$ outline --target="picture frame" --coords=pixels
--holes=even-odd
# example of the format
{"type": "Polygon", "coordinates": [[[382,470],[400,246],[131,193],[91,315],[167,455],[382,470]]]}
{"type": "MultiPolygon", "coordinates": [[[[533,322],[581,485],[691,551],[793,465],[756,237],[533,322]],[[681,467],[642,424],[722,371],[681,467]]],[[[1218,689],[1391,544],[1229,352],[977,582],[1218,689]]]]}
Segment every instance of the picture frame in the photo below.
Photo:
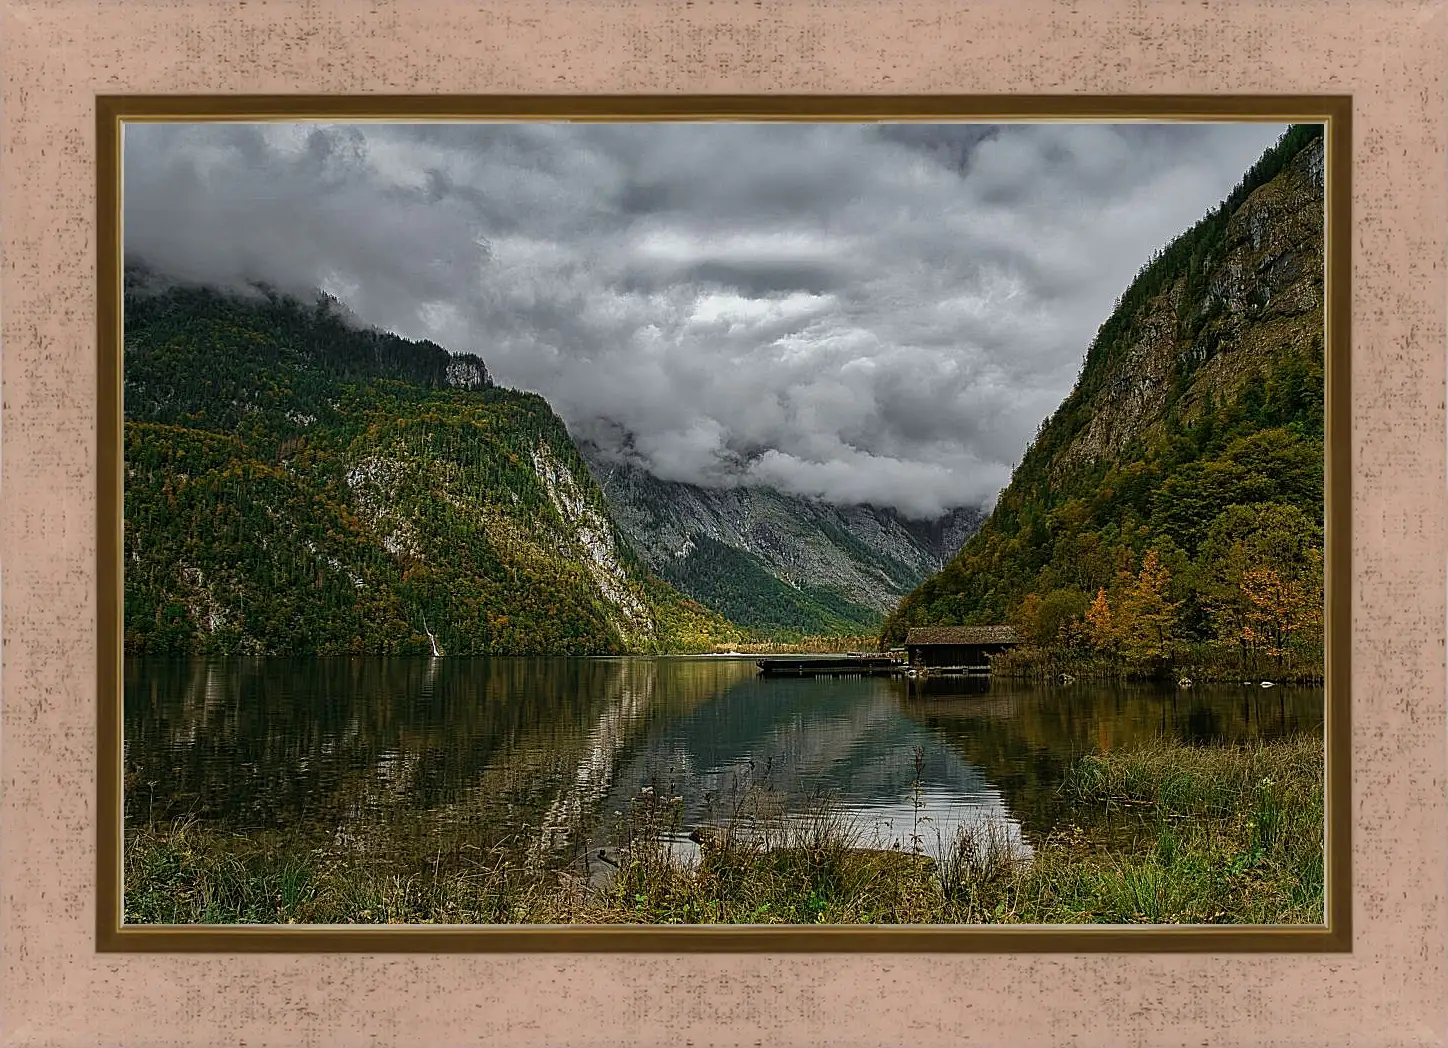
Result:
{"type": "Polygon", "coordinates": [[[98,403],[98,603],[97,948],[103,951],[291,951],[341,952],[650,951],[895,952],[1298,951],[1343,951],[1351,949],[1350,696],[1350,609],[1343,580],[1351,577],[1351,453],[1345,421],[1351,403],[1350,362],[1351,99],[1345,96],[1136,96],[1018,97],[766,96],[295,97],[216,96],[97,97],[98,403]],[[1121,120],[1202,120],[1324,124],[1325,130],[1325,590],[1326,921],[1320,926],[1181,925],[1011,926],[983,925],[675,925],[480,925],[379,927],[368,925],[145,925],[121,921],[122,829],[122,494],[121,153],[122,129],[140,123],[281,120],[444,121],[787,122],[1121,120]]]}
{"type": "Polygon", "coordinates": [[[455,11],[417,4],[403,29],[393,14],[328,7],[336,32],[317,35],[317,13],[289,26],[269,12],[249,12],[233,25],[221,11],[106,11],[77,30],[72,6],[8,9],[5,185],[4,382],[3,685],[4,854],[1,858],[6,1043],[148,1042],[359,1043],[379,1031],[394,1044],[494,1035],[510,1043],[705,1043],[726,1038],[764,1043],[878,1043],[907,1034],[913,1043],[1038,1043],[1076,1034],[1089,1043],[1300,1039],[1371,1044],[1443,1044],[1443,436],[1443,196],[1441,104],[1421,102],[1442,76],[1441,13],[1429,5],[1328,15],[1267,10],[1155,14],[1128,31],[1124,4],[1066,18],[1030,3],[988,27],[985,15],[939,9],[899,24],[880,11],[783,7],[775,18],[692,4],[675,23],[662,5],[528,18],[520,8],[492,7],[469,17],[481,36],[460,33],[455,11]],[[264,956],[286,948],[264,939],[193,947],[159,938],[144,953],[118,952],[99,904],[107,845],[99,829],[104,639],[95,634],[96,659],[82,658],[78,624],[101,620],[95,560],[104,531],[99,404],[83,394],[97,365],[96,278],[87,246],[104,252],[87,137],[97,126],[96,95],[307,90],[343,96],[376,70],[378,18],[400,33],[388,55],[416,46],[431,75],[383,74],[392,90],[460,95],[480,82],[516,89],[520,106],[553,89],[580,95],[809,91],[838,100],[856,83],[873,94],[1037,90],[1075,95],[1169,88],[1269,93],[1288,84],[1297,98],[1352,95],[1354,244],[1336,245],[1352,264],[1352,559],[1351,611],[1353,695],[1361,695],[1337,743],[1351,752],[1352,905],[1307,954],[1286,943],[1249,947],[1100,940],[1102,955],[1071,944],[976,943],[986,965],[922,939],[906,947],[835,943],[802,952],[782,941],[596,946],[631,957],[599,967],[600,954],[520,939],[499,955],[453,956],[442,940],[418,942],[399,953],[364,933],[341,957],[264,956]],[[238,45],[269,73],[212,76],[197,59],[221,59],[238,45]],[[1290,32],[1299,51],[1256,68],[1267,34],[1290,32]],[[482,72],[448,63],[481,47],[482,72]],[[1026,48],[1055,60],[1050,72],[1023,63],[1026,48]],[[1202,39],[1247,46],[1202,52],[1202,39]]]}

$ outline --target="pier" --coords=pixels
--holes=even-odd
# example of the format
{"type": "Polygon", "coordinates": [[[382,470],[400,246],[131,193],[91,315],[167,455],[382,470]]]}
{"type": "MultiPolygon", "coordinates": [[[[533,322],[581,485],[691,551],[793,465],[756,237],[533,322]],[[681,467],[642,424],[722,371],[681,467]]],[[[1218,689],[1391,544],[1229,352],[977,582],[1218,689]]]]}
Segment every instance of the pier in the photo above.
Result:
{"type": "Polygon", "coordinates": [[[827,677],[891,676],[902,674],[907,666],[892,656],[847,655],[843,656],[789,656],[758,659],[757,665],[761,674],[767,676],[827,677]]]}

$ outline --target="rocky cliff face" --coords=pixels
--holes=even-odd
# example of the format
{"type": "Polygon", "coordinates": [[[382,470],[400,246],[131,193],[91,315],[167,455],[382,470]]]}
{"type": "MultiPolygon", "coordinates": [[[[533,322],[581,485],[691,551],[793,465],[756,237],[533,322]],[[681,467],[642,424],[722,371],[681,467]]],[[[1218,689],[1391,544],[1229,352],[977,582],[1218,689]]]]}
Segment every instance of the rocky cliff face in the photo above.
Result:
{"type": "Polygon", "coordinates": [[[609,504],[611,514],[648,565],[704,603],[711,604],[711,595],[690,582],[689,562],[706,539],[744,554],[785,587],[828,590],[846,603],[878,614],[885,611],[929,573],[938,569],[978,527],[982,516],[976,509],[959,509],[933,521],[913,521],[888,508],[865,506],[835,506],[761,487],[710,488],[658,479],[637,466],[609,457],[585,442],[580,449],[609,504]]]}
{"type": "Polygon", "coordinates": [[[1053,470],[1058,477],[1080,467],[1119,458],[1133,441],[1160,436],[1169,403],[1186,425],[1210,406],[1237,396],[1248,377],[1272,369],[1276,361],[1320,351],[1323,284],[1324,158],[1321,137],[1300,151],[1274,179],[1256,189],[1227,219],[1221,243],[1189,260],[1186,269],[1132,318],[1135,333],[1091,403],[1090,421],[1063,450],[1053,470]]]}

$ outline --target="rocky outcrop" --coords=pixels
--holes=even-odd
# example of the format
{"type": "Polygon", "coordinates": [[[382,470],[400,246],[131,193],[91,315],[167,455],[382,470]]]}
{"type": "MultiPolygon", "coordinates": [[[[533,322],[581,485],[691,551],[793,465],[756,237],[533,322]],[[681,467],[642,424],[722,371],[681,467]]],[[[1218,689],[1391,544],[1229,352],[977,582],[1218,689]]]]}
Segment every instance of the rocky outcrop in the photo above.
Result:
{"type": "Polygon", "coordinates": [[[479,389],[491,386],[492,382],[486,365],[474,355],[454,354],[444,367],[444,381],[447,386],[468,389],[479,389]]]}
{"type": "Polygon", "coordinates": [[[587,475],[580,481],[547,444],[539,444],[532,453],[534,469],[566,531],[570,543],[600,594],[616,614],[614,624],[628,644],[636,645],[653,639],[654,627],[649,608],[634,589],[635,584],[621,558],[618,540],[611,521],[588,497],[585,485],[590,485],[587,475]]]}

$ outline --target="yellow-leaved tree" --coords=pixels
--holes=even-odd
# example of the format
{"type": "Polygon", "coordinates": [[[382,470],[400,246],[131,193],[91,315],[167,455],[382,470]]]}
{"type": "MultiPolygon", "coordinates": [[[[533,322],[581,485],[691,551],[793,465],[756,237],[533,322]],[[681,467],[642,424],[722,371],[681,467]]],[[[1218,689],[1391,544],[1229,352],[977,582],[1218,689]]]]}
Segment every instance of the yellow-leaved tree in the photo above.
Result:
{"type": "Polygon", "coordinates": [[[1155,550],[1150,550],[1144,558],[1141,570],[1120,599],[1116,625],[1122,653],[1130,661],[1140,663],[1160,663],[1171,659],[1178,650],[1177,627],[1177,603],[1169,599],[1170,573],[1155,550]]]}
{"type": "Polygon", "coordinates": [[[1095,598],[1085,615],[1087,637],[1092,648],[1106,655],[1114,654],[1118,646],[1116,626],[1104,586],[1099,589],[1095,598]]]}

